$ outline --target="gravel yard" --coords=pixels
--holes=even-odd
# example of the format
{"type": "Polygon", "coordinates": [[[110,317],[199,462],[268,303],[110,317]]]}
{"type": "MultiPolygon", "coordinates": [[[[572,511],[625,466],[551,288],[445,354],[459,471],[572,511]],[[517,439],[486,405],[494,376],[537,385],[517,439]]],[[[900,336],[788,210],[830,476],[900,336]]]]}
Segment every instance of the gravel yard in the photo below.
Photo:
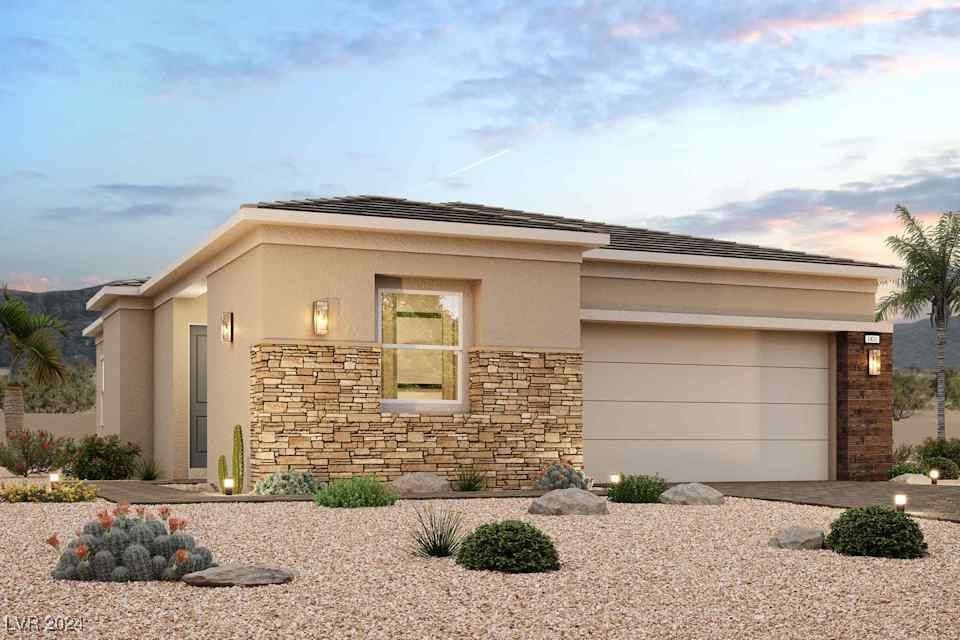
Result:
{"type": "Polygon", "coordinates": [[[300,575],[292,584],[254,589],[198,589],[179,583],[135,583],[121,584],[59,582],[47,577],[57,556],[43,541],[55,531],[65,538],[107,504],[0,504],[6,562],[0,578],[0,609],[13,638],[14,616],[68,616],[84,618],[83,634],[62,633],[44,637],[166,638],[582,638],[960,638],[956,617],[960,595],[960,525],[920,520],[931,554],[921,561],[842,557],[828,551],[782,551],[766,546],[777,529],[794,524],[826,527],[841,510],[730,498],[720,507],[610,504],[609,516],[527,516],[528,499],[482,499],[435,502],[462,512],[468,527],[497,519],[516,518],[531,520],[555,540],[563,566],[558,573],[509,575],[464,570],[448,559],[421,559],[412,555],[410,537],[417,502],[402,501],[388,508],[331,510],[304,503],[181,505],[173,513],[189,519],[189,530],[223,562],[264,562],[292,569],[300,575]]]}

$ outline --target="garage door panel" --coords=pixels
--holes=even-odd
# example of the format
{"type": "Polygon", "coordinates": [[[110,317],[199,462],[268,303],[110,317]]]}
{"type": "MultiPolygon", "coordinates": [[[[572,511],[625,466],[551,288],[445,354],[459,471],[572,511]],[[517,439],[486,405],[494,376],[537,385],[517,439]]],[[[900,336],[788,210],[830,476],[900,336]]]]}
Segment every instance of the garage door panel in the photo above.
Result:
{"type": "Polygon", "coordinates": [[[647,403],[586,401],[584,412],[588,438],[604,439],[811,439],[827,439],[828,408],[826,404],[815,405],[775,404],[696,404],[669,402],[655,402],[647,403]]]}
{"type": "Polygon", "coordinates": [[[582,338],[585,361],[611,362],[686,363],[761,366],[822,367],[827,360],[828,345],[822,334],[795,332],[740,330],[721,330],[708,328],[644,326],[610,324],[606,325],[585,325],[582,338]]]}
{"type": "Polygon", "coordinates": [[[828,399],[828,373],[826,369],[725,366],[688,364],[675,365],[585,362],[584,367],[584,394],[588,400],[706,402],[756,403],[790,403],[795,404],[826,403],[828,399]]]}
{"type": "Polygon", "coordinates": [[[707,450],[704,441],[687,441],[586,440],[584,450],[586,474],[605,481],[609,474],[619,472],[629,473],[658,474],[671,482],[702,481],[753,481],[822,480],[828,476],[827,459],[824,453],[825,441],[711,441],[707,450]]]}

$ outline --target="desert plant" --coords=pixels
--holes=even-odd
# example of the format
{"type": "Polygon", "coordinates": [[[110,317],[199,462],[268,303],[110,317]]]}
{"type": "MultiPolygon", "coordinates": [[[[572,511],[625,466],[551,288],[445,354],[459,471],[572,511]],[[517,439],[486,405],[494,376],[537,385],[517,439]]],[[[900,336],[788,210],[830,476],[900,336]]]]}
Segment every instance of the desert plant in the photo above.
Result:
{"type": "Polygon", "coordinates": [[[64,464],[64,454],[68,450],[69,442],[67,438],[59,438],[46,431],[13,430],[7,432],[7,442],[0,445],[0,466],[15,474],[25,477],[35,473],[45,473],[51,469],[58,468],[64,464]]]}
{"type": "Polygon", "coordinates": [[[482,491],[486,486],[486,478],[482,472],[471,467],[462,467],[457,472],[456,476],[453,481],[453,487],[456,491],[471,492],[482,491]]]}
{"type": "Polygon", "coordinates": [[[924,474],[928,471],[925,466],[918,462],[905,461],[907,462],[896,462],[888,471],[888,478],[891,479],[903,474],[924,474]]]}
{"type": "Polygon", "coordinates": [[[256,482],[253,492],[258,495],[311,495],[316,493],[318,489],[317,483],[310,473],[299,471],[289,471],[285,472],[276,472],[256,482]]]}
{"type": "Polygon", "coordinates": [[[133,477],[137,471],[141,450],[139,446],[130,442],[123,443],[117,435],[104,436],[88,435],[77,444],[69,442],[65,448],[63,469],[69,475],[80,479],[93,480],[110,480],[127,479],[133,477]]]}
{"type": "Polygon", "coordinates": [[[233,476],[235,483],[238,492],[243,493],[245,486],[245,470],[243,432],[241,425],[237,424],[234,428],[233,437],[233,476]]]}
{"type": "Polygon", "coordinates": [[[431,506],[423,510],[417,509],[416,513],[418,524],[413,536],[415,542],[417,555],[424,557],[448,557],[457,553],[461,539],[461,527],[462,517],[459,513],[444,509],[435,509],[431,506]]]}
{"type": "Polygon", "coordinates": [[[118,582],[163,580],[178,581],[188,573],[202,570],[214,565],[212,553],[206,548],[197,546],[192,536],[184,532],[186,520],[166,516],[170,510],[161,509],[161,520],[145,509],[138,509],[135,515],[130,515],[128,505],[119,505],[111,512],[104,510],[98,513],[96,519],[84,525],[80,534],[61,551],[58,535],[51,536],[46,542],[61,552],[58,563],[51,574],[53,578],[64,580],[89,580],[118,582]]]}
{"type": "Polygon", "coordinates": [[[63,503],[93,501],[98,496],[96,487],[81,481],[82,482],[61,482],[49,487],[37,484],[17,484],[8,486],[0,485],[0,501],[11,503],[21,502],[48,503],[63,503]]]}
{"type": "Polygon", "coordinates": [[[558,554],[550,538],[534,526],[526,522],[510,520],[486,524],[480,526],[462,540],[456,556],[456,562],[469,569],[498,571],[510,573],[527,573],[557,570],[560,566],[558,554]]]}
{"type": "Polygon", "coordinates": [[[394,504],[398,498],[397,494],[391,489],[371,476],[359,476],[354,478],[333,481],[315,494],[315,502],[321,506],[337,508],[348,508],[388,506],[394,504]]]}
{"type": "Polygon", "coordinates": [[[574,488],[587,489],[587,480],[581,472],[570,465],[565,463],[554,463],[549,466],[540,478],[536,481],[534,485],[537,490],[549,491],[557,489],[574,488]]]}
{"type": "MultiPolygon", "coordinates": [[[[29,379],[23,380],[21,384],[24,413],[76,413],[86,411],[95,406],[96,396],[93,368],[87,365],[79,364],[65,367],[62,381],[56,380],[52,382],[42,383],[29,379]]],[[[0,401],[4,395],[8,382],[0,379],[0,401]]]]}
{"type": "Polygon", "coordinates": [[[227,464],[225,455],[221,454],[218,458],[218,486],[221,493],[225,492],[224,491],[224,482],[228,474],[227,468],[227,464]]]}
{"type": "Polygon", "coordinates": [[[949,459],[960,465],[960,439],[956,438],[945,439],[927,438],[921,443],[915,446],[915,455],[920,461],[940,457],[949,459]]]}
{"type": "Polygon", "coordinates": [[[831,523],[831,530],[825,540],[826,547],[844,555],[867,556],[908,559],[921,557],[925,552],[927,547],[921,530],[915,521],[907,515],[884,506],[875,505],[848,509],[831,523]]]}
{"type": "Polygon", "coordinates": [[[956,479],[960,478],[960,467],[951,459],[943,457],[930,457],[922,459],[922,465],[927,473],[932,469],[937,469],[940,474],[940,478],[945,479],[956,479]]]}
{"type": "Polygon", "coordinates": [[[162,471],[158,463],[154,459],[148,460],[141,460],[137,468],[137,474],[141,481],[153,481],[159,479],[162,473],[162,471]]]}
{"type": "Polygon", "coordinates": [[[911,417],[915,412],[926,408],[930,403],[933,392],[928,375],[893,371],[893,418],[897,421],[911,417]]]}
{"type": "Polygon", "coordinates": [[[634,475],[628,475],[620,474],[620,481],[612,484],[607,491],[608,499],[613,502],[626,503],[654,503],[659,502],[659,497],[666,489],[666,484],[663,479],[658,476],[634,475]]]}
{"type": "Polygon", "coordinates": [[[895,447],[893,454],[895,463],[899,463],[908,462],[914,459],[915,449],[913,445],[907,444],[901,444],[895,447]]]}

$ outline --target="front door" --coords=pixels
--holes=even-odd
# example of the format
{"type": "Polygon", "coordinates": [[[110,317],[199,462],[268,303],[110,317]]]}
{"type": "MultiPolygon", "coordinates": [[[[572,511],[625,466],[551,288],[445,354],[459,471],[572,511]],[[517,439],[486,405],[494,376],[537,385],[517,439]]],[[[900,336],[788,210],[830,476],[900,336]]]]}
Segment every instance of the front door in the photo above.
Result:
{"type": "Polygon", "coordinates": [[[190,386],[190,401],[189,434],[190,445],[189,456],[191,468],[206,468],[207,464],[207,374],[206,357],[207,327],[192,325],[190,329],[190,364],[189,368],[190,386]]]}

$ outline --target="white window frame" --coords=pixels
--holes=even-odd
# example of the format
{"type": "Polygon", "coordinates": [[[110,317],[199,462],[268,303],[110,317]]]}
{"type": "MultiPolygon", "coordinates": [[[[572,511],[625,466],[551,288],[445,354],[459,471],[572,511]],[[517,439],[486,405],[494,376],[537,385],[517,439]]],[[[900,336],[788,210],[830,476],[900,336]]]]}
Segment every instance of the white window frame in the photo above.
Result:
{"type": "Polygon", "coordinates": [[[456,408],[465,406],[465,386],[464,367],[466,348],[464,342],[464,329],[467,311],[464,304],[464,294],[459,291],[450,291],[392,288],[378,288],[376,298],[376,328],[377,339],[382,349],[433,350],[448,351],[456,353],[457,371],[457,400],[436,400],[383,398],[381,389],[381,402],[383,408],[396,412],[411,408],[456,408]],[[449,296],[454,296],[459,299],[461,316],[458,321],[458,346],[383,343],[382,330],[382,303],[384,294],[399,294],[449,296]]]}

